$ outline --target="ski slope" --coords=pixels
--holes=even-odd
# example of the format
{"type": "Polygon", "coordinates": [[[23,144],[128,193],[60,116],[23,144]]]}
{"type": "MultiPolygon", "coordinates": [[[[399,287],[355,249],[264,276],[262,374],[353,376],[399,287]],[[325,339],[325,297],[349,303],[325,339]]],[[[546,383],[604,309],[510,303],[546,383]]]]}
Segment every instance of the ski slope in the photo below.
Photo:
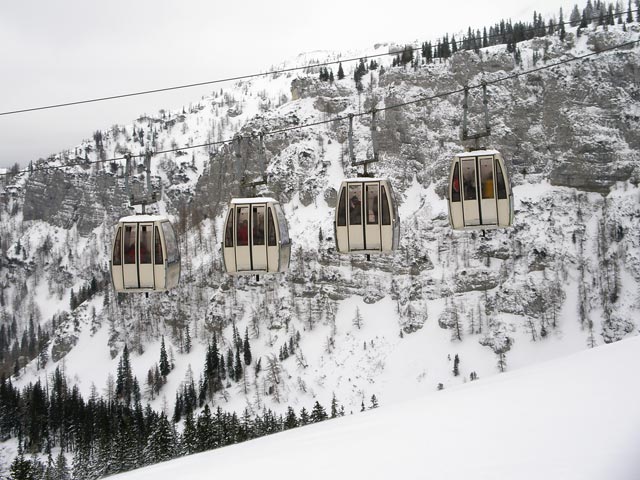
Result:
{"type": "Polygon", "coordinates": [[[483,379],[406,402],[277,434],[241,444],[174,460],[113,477],[122,480],[159,480],[219,478],[238,474],[242,478],[313,479],[365,478],[369,479],[540,479],[638,479],[640,474],[640,378],[630,369],[640,361],[640,336],[488,379],[483,379]]]}

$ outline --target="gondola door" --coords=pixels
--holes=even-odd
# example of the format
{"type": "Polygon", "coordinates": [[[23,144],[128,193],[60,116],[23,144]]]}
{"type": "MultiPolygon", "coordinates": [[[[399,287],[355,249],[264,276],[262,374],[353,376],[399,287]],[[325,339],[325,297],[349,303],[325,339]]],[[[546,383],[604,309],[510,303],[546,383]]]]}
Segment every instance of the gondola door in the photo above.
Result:
{"type": "Polygon", "coordinates": [[[493,164],[493,156],[479,157],[480,184],[481,186],[480,192],[482,221],[483,225],[493,225],[497,224],[497,207],[495,195],[495,186],[493,164]]]}
{"type": "Polygon", "coordinates": [[[252,233],[251,240],[252,262],[252,270],[258,270],[256,271],[267,270],[267,252],[265,238],[266,227],[265,222],[265,205],[252,205],[251,210],[251,217],[252,233]]]}
{"type": "Polygon", "coordinates": [[[381,246],[380,211],[380,185],[377,181],[376,183],[365,183],[365,198],[366,202],[365,207],[365,213],[366,211],[364,226],[365,224],[365,250],[380,250],[381,246]]]}
{"type": "Polygon", "coordinates": [[[465,226],[475,226],[480,225],[480,212],[478,199],[476,169],[476,158],[461,158],[462,182],[464,220],[465,226]]]}
{"type": "Polygon", "coordinates": [[[139,288],[154,288],[154,270],[152,258],[153,246],[153,223],[141,223],[139,226],[138,238],[139,278],[139,288]]]}
{"type": "Polygon", "coordinates": [[[348,225],[349,245],[351,251],[358,250],[364,250],[365,246],[364,239],[364,230],[362,226],[362,212],[363,208],[362,201],[362,183],[348,184],[347,200],[348,198],[348,225]]]}
{"type": "Polygon", "coordinates": [[[136,259],[137,231],[137,224],[133,223],[124,224],[124,259],[123,266],[124,288],[138,288],[139,284],[138,279],[138,272],[136,259]]]}
{"type": "Polygon", "coordinates": [[[249,242],[249,213],[250,205],[236,205],[235,211],[236,213],[236,263],[237,271],[248,271],[252,270],[251,255],[251,248],[249,242]]]}

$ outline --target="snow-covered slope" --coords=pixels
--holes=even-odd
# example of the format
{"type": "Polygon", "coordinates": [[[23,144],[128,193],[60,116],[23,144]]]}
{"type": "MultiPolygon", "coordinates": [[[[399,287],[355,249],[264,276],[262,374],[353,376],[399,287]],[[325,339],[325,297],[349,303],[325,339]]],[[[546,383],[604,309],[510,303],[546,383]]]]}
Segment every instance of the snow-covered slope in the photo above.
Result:
{"type": "Polygon", "coordinates": [[[180,478],[192,480],[239,475],[243,478],[292,479],[418,479],[433,478],[453,480],[492,479],[635,480],[640,472],[638,449],[640,442],[640,377],[631,373],[630,366],[640,363],[640,338],[633,338],[489,379],[482,380],[357,415],[332,420],[205,453],[190,456],[112,477],[116,480],[166,480],[180,478]]]}

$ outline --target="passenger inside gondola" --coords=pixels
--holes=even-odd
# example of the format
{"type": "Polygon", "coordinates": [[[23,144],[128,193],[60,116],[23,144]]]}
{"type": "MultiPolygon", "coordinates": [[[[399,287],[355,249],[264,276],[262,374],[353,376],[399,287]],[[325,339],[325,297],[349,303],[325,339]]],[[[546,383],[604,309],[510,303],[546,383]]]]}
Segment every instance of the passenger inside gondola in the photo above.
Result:
{"type": "Polygon", "coordinates": [[[360,193],[355,191],[350,200],[350,223],[353,225],[361,225],[361,201],[358,195],[360,193]]]}
{"type": "Polygon", "coordinates": [[[475,177],[475,173],[474,169],[465,169],[463,178],[464,184],[464,195],[466,200],[472,200],[476,199],[476,190],[475,177]]]}
{"type": "Polygon", "coordinates": [[[373,192],[369,191],[369,194],[367,200],[368,211],[368,215],[367,224],[378,224],[378,197],[373,192]]]}
{"type": "Polygon", "coordinates": [[[238,237],[237,241],[239,246],[244,246],[248,245],[248,221],[243,219],[238,227],[238,237]]]}
{"type": "Polygon", "coordinates": [[[135,247],[135,233],[131,227],[127,226],[125,230],[125,263],[129,264],[133,264],[136,262],[135,247]]]}

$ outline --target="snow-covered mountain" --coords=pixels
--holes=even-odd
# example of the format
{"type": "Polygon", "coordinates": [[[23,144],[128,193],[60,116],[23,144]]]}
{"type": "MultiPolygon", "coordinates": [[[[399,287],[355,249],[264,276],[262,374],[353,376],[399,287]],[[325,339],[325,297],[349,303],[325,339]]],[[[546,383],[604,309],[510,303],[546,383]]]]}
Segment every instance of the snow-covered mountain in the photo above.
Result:
{"type": "MultiPolygon", "coordinates": [[[[139,382],[143,403],[172,416],[176,394],[186,385],[202,386],[207,354],[214,342],[229,367],[246,332],[253,358],[238,379],[224,378],[221,389],[205,394],[204,403],[230,412],[258,414],[267,408],[284,415],[288,407],[310,410],[316,401],[327,407],[334,399],[348,413],[369,406],[373,395],[384,406],[638,334],[640,270],[640,50],[637,45],[491,85],[492,147],[503,152],[511,175],[515,201],[515,227],[482,235],[450,231],[444,194],[450,159],[460,150],[461,95],[454,95],[379,113],[376,141],[381,160],[373,169],[394,182],[402,225],[400,249],[394,256],[367,260],[334,253],[333,214],[339,180],[357,173],[347,162],[347,122],[333,122],[265,137],[269,184],[262,192],[277,197],[284,206],[294,247],[289,274],[260,279],[227,277],[222,270],[220,243],[225,202],[240,192],[238,170],[260,177],[256,133],[312,123],[374,106],[385,107],[508,75],[640,38],[640,27],[636,24],[569,32],[563,41],[553,35],[517,44],[520,62],[500,44],[477,53],[460,51],[444,62],[391,67],[390,58],[366,73],[359,93],[347,64],[345,80],[319,81],[319,70],[311,65],[306,71],[258,78],[221,89],[179,111],[142,116],[132,124],[94,133],[90,140],[34,166],[54,165],[155,151],[185,147],[177,152],[152,157],[153,183],[162,190],[161,201],[149,210],[166,213],[176,222],[183,262],[180,287],[167,294],[114,296],[108,281],[108,262],[115,221],[129,212],[121,161],[20,174],[3,186],[0,198],[0,325],[6,329],[1,367],[19,389],[39,379],[46,386],[57,367],[85,399],[98,395],[115,396],[115,381],[126,344],[132,372],[139,382]],[[153,378],[163,339],[172,368],[158,385],[153,378]],[[244,137],[240,144],[192,149],[186,147],[233,138],[237,133],[244,137]]],[[[356,154],[361,159],[372,149],[367,116],[355,120],[356,154]]],[[[479,114],[480,99],[472,96],[472,114],[479,114]]],[[[10,456],[15,452],[15,439],[5,444],[10,456]]],[[[315,54],[306,59],[311,63],[324,59],[315,54]]]]}

